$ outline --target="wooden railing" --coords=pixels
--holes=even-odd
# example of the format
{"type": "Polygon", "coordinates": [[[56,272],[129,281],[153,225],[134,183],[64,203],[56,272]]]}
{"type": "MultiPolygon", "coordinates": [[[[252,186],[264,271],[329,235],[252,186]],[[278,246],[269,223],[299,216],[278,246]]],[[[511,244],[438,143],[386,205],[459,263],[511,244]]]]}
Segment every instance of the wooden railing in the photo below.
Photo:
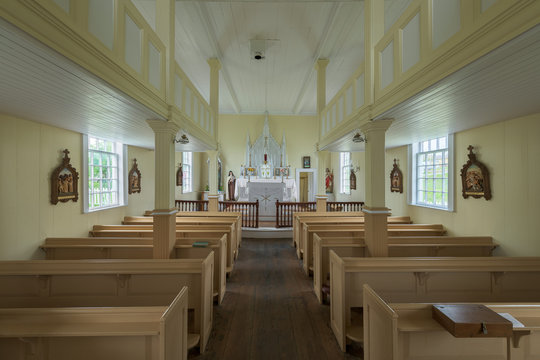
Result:
{"type": "Polygon", "coordinates": [[[292,227],[293,221],[293,212],[312,212],[316,211],[316,202],[282,202],[276,201],[276,228],[287,227],[292,227]]]}
{"type": "Polygon", "coordinates": [[[208,211],[208,201],[202,200],[175,200],[175,205],[177,209],[181,212],[207,211],[208,211]]]}
{"type": "Polygon", "coordinates": [[[226,212],[240,212],[242,215],[242,227],[247,228],[259,228],[259,201],[257,200],[254,202],[248,202],[226,201],[219,201],[219,211],[226,212]]]}
{"type": "Polygon", "coordinates": [[[326,211],[329,212],[357,212],[362,211],[364,203],[365,202],[327,202],[326,205],[326,211]]]}
{"type": "MultiPolygon", "coordinates": [[[[254,202],[219,201],[219,211],[226,212],[240,212],[242,215],[242,227],[255,228],[259,228],[259,204],[258,200],[254,202]]],[[[175,207],[181,212],[185,211],[189,212],[196,211],[208,211],[208,201],[202,200],[175,200],[175,207]]]]}

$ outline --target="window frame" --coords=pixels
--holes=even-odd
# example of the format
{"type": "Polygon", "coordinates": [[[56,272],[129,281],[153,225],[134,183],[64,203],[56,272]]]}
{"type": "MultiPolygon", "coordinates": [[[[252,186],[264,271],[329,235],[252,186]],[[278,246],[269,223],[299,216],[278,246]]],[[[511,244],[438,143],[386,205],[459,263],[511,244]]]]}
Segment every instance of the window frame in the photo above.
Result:
{"type": "Polygon", "coordinates": [[[351,152],[339,152],[340,160],[340,194],[351,195],[350,182],[350,172],[351,168],[352,158],[351,152]],[[343,164],[347,159],[343,159],[345,154],[348,154],[348,160],[348,164],[343,164]]]}
{"type": "Polygon", "coordinates": [[[127,145],[91,135],[83,134],[83,177],[82,175],[83,183],[83,213],[92,213],[98,211],[111,209],[128,205],[128,196],[127,175],[125,174],[127,167],[127,145]],[[89,138],[93,138],[115,143],[115,154],[118,156],[117,161],[118,167],[117,172],[118,176],[117,180],[118,186],[118,202],[112,205],[90,208],[89,203],[90,203],[89,192],[89,150],[89,138]]]}
{"type": "Polygon", "coordinates": [[[182,168],[183,176],[182,189],[182,193],[189,193],[193,192],[193,152],[189,152],[185,151],[187,152],[182,152],[182,168]],[[186,155],[189,160],[186,162],[186,155]]]}
{"type": "MultiPolygon", "coordinates": [[[[408,181],[408,193],[407,200],[409,205],[452,212],[454,211],[454,198],[455,194],[454,189],[454,180],[455,176],[454,163],[454,135],[449,133],[446,137],[446,141],[448,154],[448,167],[447,190],[448,203],[447,207],[443,206],[439,206],[432,204],[420,202],[418,200],[418,191],[417,187],[418,181],[418,168],[417,159],[419,154],[428,154],[443,150],[444,148],[436,150],[430,149],[426,151],[420,151],[421,144],[425,141],[430,141],[430,142],[446,136],[441,136],[417,142],[409,145],[408,150],[409,165],[408,168],[409,172],[408,181]]],[[[435,179],[435,170],[432,178],[435,179]]]]}

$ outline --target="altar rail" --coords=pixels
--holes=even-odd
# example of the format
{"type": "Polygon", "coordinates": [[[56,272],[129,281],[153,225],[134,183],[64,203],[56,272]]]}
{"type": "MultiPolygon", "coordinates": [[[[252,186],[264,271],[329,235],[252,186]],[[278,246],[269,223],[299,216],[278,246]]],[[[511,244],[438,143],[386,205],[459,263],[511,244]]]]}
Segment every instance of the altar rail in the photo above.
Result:
{"type": "Polygon", "coordinates": [[[276,201],[276,228],[287,227],[293,227],[293,212],[312,212],[316,211],[316,202],[282,202],[276,201]]]}
{"type": "Polygon", "coordinates": [[[253,228],[259,228],[259,201],[257,200],[254,202],[248,202],[226,201],[219,201],[219,211],[224,212],[241,212],[242,216],[242,227],[253,228]]]}
{"type": "Polygon", "coordinates": [[[357,212],[362,211],[364,203],[365,202],[327,202],[326,205],[326,211],[329,212],[357,212]]]}
{"type": "MultiPolygon", "coordinates": [[[[259,203],[258,200],[254,202],[219,201],[219,211],[224,212],[240,212],[242,215],[242,227],[253,228],[259,228],[259,203]]],[[[181,212],[185,212],[208,211],[208,200],[175,200],[175,207],[181,212]]]]}
{"type": "Polygon", "coordinates": [[[175,200],[175,207],[181,212],[207,211],[208,211],[208,201],[202,200],[175,200]]]}

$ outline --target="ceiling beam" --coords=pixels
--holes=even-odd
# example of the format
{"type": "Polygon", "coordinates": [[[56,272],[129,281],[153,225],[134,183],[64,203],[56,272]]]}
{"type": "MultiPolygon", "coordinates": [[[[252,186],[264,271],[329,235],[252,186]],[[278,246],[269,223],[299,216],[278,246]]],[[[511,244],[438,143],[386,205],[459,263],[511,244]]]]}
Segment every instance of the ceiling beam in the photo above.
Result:
{"type": "Polygon", "coordinates": [[[199,5],[201,16],[210,44],[212,47],[217,58],[220,62],[222,66],[221,69],[223,79],[226,85],[233,103],[233,106],[236,113],[241,113],[241,107],[238,98],[234,89],[224,61],[223,55],[219,46],[215,30],[212,25],[207,7],[205,3],[201,2],[199,5]]]}
{"type": "Polygon", "coordinates": [[[307,72],[305,77],[301,88],[293,109],[293,114],[298,114],[303,104],[306,92],[310,81],[313,74],[315,70],[315,65],[320,56],[323,49],[326,43],[331,29],[336,20],[336,16],[338,11],[341,6],[341,3],[334,3],[331,10],[320,40],[311,62],[311,65],[307,72]]]}

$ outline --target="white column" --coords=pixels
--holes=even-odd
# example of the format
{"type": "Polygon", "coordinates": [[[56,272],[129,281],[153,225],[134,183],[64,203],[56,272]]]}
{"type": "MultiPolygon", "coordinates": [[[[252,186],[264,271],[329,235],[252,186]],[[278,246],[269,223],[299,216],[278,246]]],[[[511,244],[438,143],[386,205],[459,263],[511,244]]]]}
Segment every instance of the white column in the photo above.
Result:
{"type": "Polygon", "coordinates": [[[365,216],[365,242],[370,256],[388,256],[387,221],[387,217],[389,212],[385,205],[385,179],[386,175],[385,162],[385,133],[391,124],[393,120],[384,120],[372,121],[362,126],[361,130],[364,134],[366,138],[365,149],[365,190],[366,194],[364,210],[365,216]]]}
{"type": "MultiPolygon", "coordinates": [[[[326,151],[318,151],[318,182],[316,199],[317,207],[317,212],[326,212],[326,203],[328,196],[326,195],[325,178],[326,174],[325,169],[329,166],[328,161],[329,153],[326,151]]],[[[327,59],[318,59],[315,65],[315,68],[317,72],[317,107],[318,127],[321,123],[320,118],[322,110],[326,107],[326,70],[329,60],[327,59]]]]}
{"type": "Polygon", "coordinates": [[[218,211],[218,186],[217,182],[218,158],[218,151],[206,151],[209,158],[209,167],[208,171],[209,179],[209,202],[208,211],[218,211]]]}
{"type": "Polygon", "coordinates": [[[153,258],[170,258],[175,244],[175,225],[176,221],[175,216],[176,212],[174,200],[175,174],[175,152],[173,140],[179,129],[178,125],[173,122],[158,120],[146,120],[155,133],[155,205],[153,213],[154,219],[154,239],[153,258]]]}
{"type": "Polygon", "coordinates": [[[215,139],[218,140],[218,130],[219,108],[219,70],[221,69],[221,65],[220,61],[216,58],[212,58],[207,60],[210,67],[210,107],[214,115],[214,121],[215,139]]]}

